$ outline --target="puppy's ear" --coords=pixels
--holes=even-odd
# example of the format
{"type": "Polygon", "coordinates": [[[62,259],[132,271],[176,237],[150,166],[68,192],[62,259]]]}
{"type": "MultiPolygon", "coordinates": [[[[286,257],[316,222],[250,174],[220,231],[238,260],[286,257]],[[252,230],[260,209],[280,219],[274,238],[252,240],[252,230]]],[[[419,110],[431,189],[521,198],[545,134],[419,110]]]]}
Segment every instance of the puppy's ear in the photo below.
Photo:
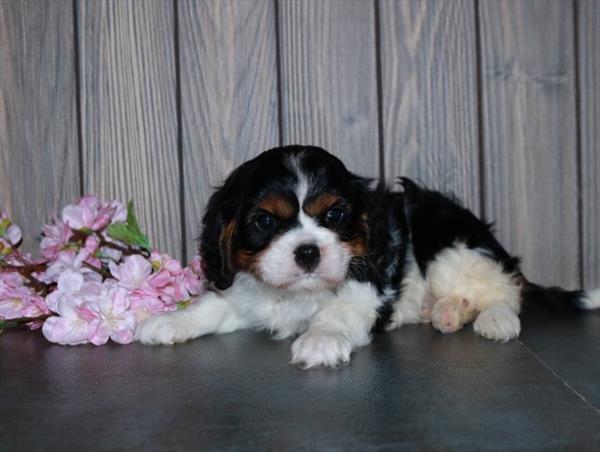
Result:
{"type": "Polygon", "coordinates": [[[200,239],[200,252],[202,259],[204,273],[209,283],[216,289],[223,290],[231,286],[237,271],[234,266],[233,256],[238,226],[238,218],[241,208],[243,195],[242,176],[245,172],[243,165],[230,175],[223,185],[210,197],[203,220],[203,227],[200,239]]]}
{"type": "Polygon", "coordinates": [[[373,179],[364,177],[351,173],[349,173],[350,186],[352,189],[352,196],[354,200],[358,201],[362,209],[366,210],[370,202],[370,196],[372,191],[370,188],[373,182],[373,179]]]}

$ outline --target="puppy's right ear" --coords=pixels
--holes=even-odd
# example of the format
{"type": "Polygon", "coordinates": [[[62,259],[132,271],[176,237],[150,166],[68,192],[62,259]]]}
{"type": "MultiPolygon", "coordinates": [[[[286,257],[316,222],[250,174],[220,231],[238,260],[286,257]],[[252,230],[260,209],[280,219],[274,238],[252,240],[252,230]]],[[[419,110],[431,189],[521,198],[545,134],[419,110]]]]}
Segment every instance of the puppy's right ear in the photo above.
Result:
{"type": "Polygon", "coordinates": [[[240,186],[242,180],[240,176],[243,172],[243,166],[233,172],[219,189],[210,197],[203,220],[203,227],[200,242],[200,251],[204,273],[209,283],[216,289],[223,290],[231,286],[237,271],[234,266],[233,257],[235,243],[238,226],[238,218],[243,200],[243,186],[240,186]]]}

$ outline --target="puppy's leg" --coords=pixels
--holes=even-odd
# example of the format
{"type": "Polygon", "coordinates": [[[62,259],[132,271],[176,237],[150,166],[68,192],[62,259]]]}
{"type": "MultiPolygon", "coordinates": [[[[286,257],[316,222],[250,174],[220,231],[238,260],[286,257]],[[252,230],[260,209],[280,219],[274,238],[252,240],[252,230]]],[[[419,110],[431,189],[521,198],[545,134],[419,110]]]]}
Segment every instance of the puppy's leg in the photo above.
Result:
{"type": "Polygon", "coordinates": [[[441,252],[430,265],[427,271],[427,282],[436,301],[432,311],[432,323],[435,328],[443,332],[452,332],[458,330],[466,323],[476,318],[474,328],[477,333],[491,340],[506,341],[518,336],[520,332],[520,322],[518,316],[520,309],[520,286],[515,280],[514,276],[503,271],[502,266],[485,254],[483,250],[469,249],[462,243],[441,252]]]}
{"type": "Polygon", "coordinates": [[[394,303],[394,311],[391,318],[391,322],[387,329],[390,330],[401,326],[401,325],[425,322],[429,321],[433,305],[433,301],[425,279],[423,277],[416,263],[411,259],[407,265],[407,272],[402,282],[402,292],[398,301],[394,303]]]}
{"type": "Polygon", "coordinates": [[[189,340],[204,335],[215,333],[226,333],[245,327],[245,321],[237,314],[230,301],[221,295],[213,292],[208,292],[186,308],[182,310],[172,312],[148,318],[136,328],[135,339],[146,344],[172,344],[189,340]]]}
{"type": "Polygon", "coordinates": [[[300,364],[307,368],[318,366],[334,367],[341,364],[347,364],[350,360],[350,355],[353,349],[369,343],[371,329],[377,318],[377,309],[381,302],[374,287],[368,283],[361,283],[354,281],[349,281],[340,288],[333,299],[324,301],[321,307],[313,317],[307,330],[292,344],[292,363],[300,364]]]}

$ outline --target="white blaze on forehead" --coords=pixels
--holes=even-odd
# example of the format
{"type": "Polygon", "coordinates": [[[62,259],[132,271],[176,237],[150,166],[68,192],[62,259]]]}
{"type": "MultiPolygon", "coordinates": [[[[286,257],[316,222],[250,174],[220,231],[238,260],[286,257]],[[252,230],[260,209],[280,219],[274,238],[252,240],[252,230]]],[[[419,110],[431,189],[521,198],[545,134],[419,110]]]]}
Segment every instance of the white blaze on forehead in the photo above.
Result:
{"type": "Polygon", "coordinates": [[[302,206],[306,198],[308,193],[309,183],[307,175],[301,170],[301,165],[300,161],[302,153],[290,156],[288,161],[290,170],[294,173],[297,179],[297,185],[295,191],[300,207],[301,212],[302,210],[302,206]]]}
{"type": "Polygon", "coordinates": [[[331,234],[331,231],[325,228],[319,227],[315,220],[309,216],[304,212],[303,205],[307,198],[309,189],[309,179],[305,173],[301,169],[300,159],[303,154],[298,154],[290,157],[290,166],[297,178],[298,182],[295,191],[298,201],[300,207],[298,217],[301,228],[307,238],[307,243],[310,242],[311,235],[318,246],[319,235],[324,240],[323,236],[325,231],[331,234]]]}

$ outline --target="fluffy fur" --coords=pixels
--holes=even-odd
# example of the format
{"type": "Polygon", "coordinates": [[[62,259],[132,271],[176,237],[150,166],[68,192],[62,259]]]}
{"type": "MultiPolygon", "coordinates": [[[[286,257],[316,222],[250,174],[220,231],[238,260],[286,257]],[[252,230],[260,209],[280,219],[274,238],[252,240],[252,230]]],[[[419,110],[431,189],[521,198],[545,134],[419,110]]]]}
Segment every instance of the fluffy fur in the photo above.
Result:
{"type": "Polygon", "coordinates": [[[338,159],[320,148],[304,146],[288,146],[267,151],[236,169],[210,199],[203,222],[201,252],[211,290],[186,309],[148,319],[136,331],[137,340],[150,344],[173,344],[211,333],[224,333],[247,328],[268,330],[277,338],[296,337],[292,345],[292,362],[304,367],[325,366],[333,367],[348,363],[353,350],[369,343],[372,332],[418,322],[431,322],[435,329],[450,334],[472,321],[474,331],[484,337],[501,342],[517,337],[520,332],[519,313],[524,302],[594,309],[600,307],[600,291],[586,292],[541,287],[527,281],[520,271],[518,259],[508,254],[493,236],[490,225],[483,223],[451,197],[423,188],[406,178],[402,179],[403,192],[390,191],[383,184],[371,189],[371,180],[350,173],[338,159]]]}

